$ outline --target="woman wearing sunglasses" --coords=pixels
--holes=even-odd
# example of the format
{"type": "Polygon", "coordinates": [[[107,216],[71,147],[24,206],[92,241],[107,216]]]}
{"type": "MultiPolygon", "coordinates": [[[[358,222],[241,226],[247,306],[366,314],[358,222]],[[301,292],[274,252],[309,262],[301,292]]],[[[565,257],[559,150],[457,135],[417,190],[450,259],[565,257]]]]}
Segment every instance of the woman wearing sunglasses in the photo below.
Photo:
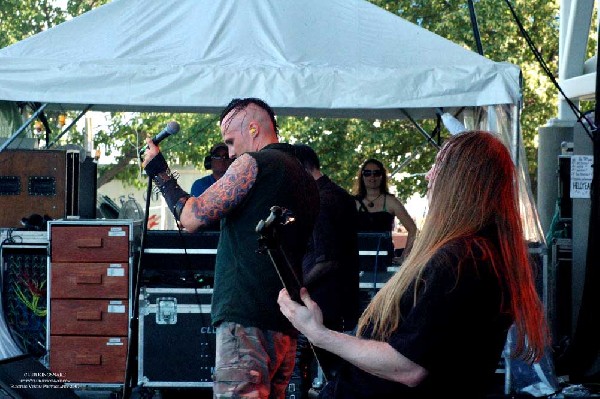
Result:
{"type": "Polygon", "coordinates": [[[387,171],[383,165],[379,160],[371,158],[365,161],[360,168],[355,191],[355,196],[358,213],[358,231],[367,232],[392,232],[395,218],[398,218],[400,222],[408,232],[406,248],[410,248],[416,234],[417,230],[415,223],[401,202],[389,192],[388,186],[387,171]]]}

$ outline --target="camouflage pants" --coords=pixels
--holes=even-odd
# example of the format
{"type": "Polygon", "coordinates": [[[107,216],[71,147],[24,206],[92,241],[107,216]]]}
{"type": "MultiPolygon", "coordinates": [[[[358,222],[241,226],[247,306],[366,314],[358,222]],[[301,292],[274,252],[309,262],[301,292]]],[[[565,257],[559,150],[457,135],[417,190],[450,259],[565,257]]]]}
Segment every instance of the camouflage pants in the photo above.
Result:
{"type": "Polygon", "coordinates": [[[216,350],[214,384],[213,386],[214,398],[221,399],[229,398],[284,399],[286,389],[294,367],[296,344],[296,339],[283,333],[251,327],[245,327],[239,324],[231,322],[223,322],[217,327],[216,336],[216,350]]]}

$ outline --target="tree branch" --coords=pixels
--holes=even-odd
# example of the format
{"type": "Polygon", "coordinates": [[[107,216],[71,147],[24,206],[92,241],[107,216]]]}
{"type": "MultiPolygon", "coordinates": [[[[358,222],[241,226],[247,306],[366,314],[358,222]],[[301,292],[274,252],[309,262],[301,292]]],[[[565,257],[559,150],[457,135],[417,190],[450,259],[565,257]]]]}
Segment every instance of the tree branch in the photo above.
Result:
{"type": "Polygon", "coordinates": [[[113,180],[119,173],[130,167],[131,160],[136,159],[138,155],[136,148],[130,147],[122,156],[117,159],[117,163],[104,172],[98,179],[97,183],[97,187],[99,188],[113,180]]]}

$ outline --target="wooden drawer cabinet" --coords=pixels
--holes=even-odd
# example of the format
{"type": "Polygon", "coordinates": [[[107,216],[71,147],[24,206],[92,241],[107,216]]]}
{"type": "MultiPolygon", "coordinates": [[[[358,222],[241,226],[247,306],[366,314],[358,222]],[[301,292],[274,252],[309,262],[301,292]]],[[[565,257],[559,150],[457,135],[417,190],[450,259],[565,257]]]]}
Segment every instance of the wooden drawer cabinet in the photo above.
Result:
{"type": "Polygon", "coordinates": [[[101,383],[122,381],[125,373],[125,363],[127,348],[127,338],[121,337],[63,336],[53,335],[51,346],[51,368],[53,372],[57,372],[56,368],[72,382],[101,383]]]}
{"type": "Polygon", "coordinates": [[[101,225],[95,226],[81,225],[57,226],[51,232],[52,262],[127,262],[129,257],[129,226],[123,225],[101,225]]]}
{"type": "Polygon", "coordinates": [[[103,298],[126,299],[129,297],[129,263],[82,263],[78,262],[66,263],[62,262],[60,263],[52,263],[51,272],[52,285],[51,290],[51,298],[56,299],[103,298]]]}
{"type": "Polygon", "coordinates": [[[111,336],[128,336],[128,304],[121,300],[110,300],[106,299],[96,300],[77,300],[69,299],[65,300],[57,299],[51,301],[52,313],[52,321],[50,327],[50,335],[71,335],[94,336],[110,335],[111,336]]]}
{"type": "Polygon", "coordinates": [[[125,372],[131,303],[131,274],[134,256],[133,222],[124,220],[93,221],[53,221],[49,223],[50,256],[49,269],[49,298],[48,327],[50,357],[49,364],[52,371],[64,375],[69,382],[76,384],[102,385],[123,384],[125,372]]]}

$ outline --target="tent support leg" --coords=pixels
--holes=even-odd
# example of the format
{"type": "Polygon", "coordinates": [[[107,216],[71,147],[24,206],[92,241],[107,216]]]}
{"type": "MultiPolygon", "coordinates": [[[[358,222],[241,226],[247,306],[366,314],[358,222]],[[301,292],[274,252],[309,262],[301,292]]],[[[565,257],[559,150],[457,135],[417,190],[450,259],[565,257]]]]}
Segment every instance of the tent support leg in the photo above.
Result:
{"type": "Polygon", "coordinates": [[[50,148],[57,143],[60,138],[70,130],[72,126],[73,126],[86,114],[88,110],[90,110],[93,105],[89,104],[67,127],[65,127],[63,131],[50,143],[49,142],[46,146],[46,150],[50,148]]]}
{"type": "Polygon", "coordinates": [[[35,120],[38,116],[44,109],[48,105],[46,103],[37,108],[32,115],[18,130],[0,146],[0,153],[6,149],[31,123],[34,119],[35,120]]]}
{"type": "Polygon", "coordinates": [[[480,34],[474,5],[473,0],[468,0],[468,4],[470,17],[474,38],[476,43],[477,51],[480,55],[484,55],[480,34]]]}
{"type": "Polygon", "coordinates": [[[427,141],[437,149],[438,149],[439,151],[440,147],[433,139],[430,134],[421,127],[404,109],[399,110],[409,119],[421,134],[425,137],[427,141]]]}

